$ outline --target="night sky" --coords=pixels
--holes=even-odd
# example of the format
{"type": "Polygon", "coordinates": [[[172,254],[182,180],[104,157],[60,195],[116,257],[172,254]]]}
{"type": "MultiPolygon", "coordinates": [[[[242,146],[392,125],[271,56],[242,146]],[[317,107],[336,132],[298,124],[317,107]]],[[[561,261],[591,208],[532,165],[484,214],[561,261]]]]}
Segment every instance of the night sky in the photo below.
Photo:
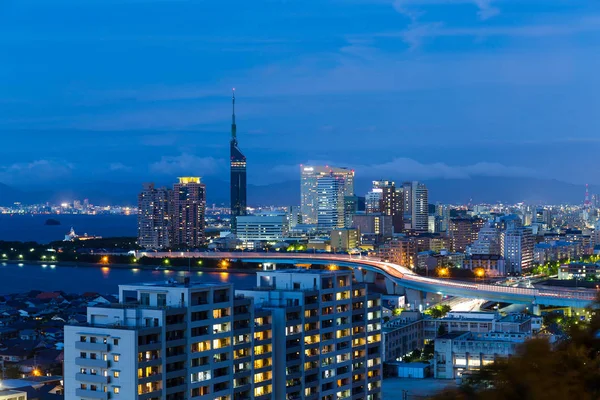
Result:
{"type": "Polygon", "coordinates": [[[19,187],[75,184],[83,179],[137,184],[146,180],[169,181],[184,173],[227,180],[231,90],[235,86],[239,143],[249,159],[249,181],[259,185],[298,179],[298,164],[320,162],[356,168],[357,174],[374,178],[417,179],[485,177],[542,177],[574,183],[600,183],[597,160],[600,149],[600,2],[588,0],[283,0],[279,1],[119,0],[0,0],[0,182],[19,187]]]}

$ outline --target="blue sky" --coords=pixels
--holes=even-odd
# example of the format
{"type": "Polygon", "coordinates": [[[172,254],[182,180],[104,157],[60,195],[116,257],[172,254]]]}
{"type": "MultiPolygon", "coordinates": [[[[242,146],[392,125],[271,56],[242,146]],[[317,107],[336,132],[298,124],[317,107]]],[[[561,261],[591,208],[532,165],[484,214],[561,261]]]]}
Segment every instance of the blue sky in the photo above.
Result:
{"type": "Polygon", "coordinates": [[[261,184],[297,179],[299,163],[324,162],[354,167],[364,177],[402,179],[461,178],[483,176],[556,178],[567,182],[600,184],[596,160],[600,147],[600,2],[585,0],[284,0],[258,1],[140,0],[5,0],[0,2],[0,182],[21,186],[66,184],[84,179],[138,183],[144,180],[171,181],[176,175],[191,174],[226,180],[231,88],[236,86],[238,131],[241,147],[250,159],[249,180],[261,184]]]}

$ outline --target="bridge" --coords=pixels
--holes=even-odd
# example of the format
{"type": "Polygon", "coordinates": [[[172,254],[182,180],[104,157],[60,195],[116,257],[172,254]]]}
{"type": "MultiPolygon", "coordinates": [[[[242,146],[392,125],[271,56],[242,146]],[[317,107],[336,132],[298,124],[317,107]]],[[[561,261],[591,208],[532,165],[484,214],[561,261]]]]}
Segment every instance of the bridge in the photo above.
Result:
{"type": "Polygon", "coordinates": [[[497,285],[464,282],[447,279],[423,277],[409,269],[400,265],[361,255],[329,254],[262,252],[140,252],[139,257],[167,258],[227,259],[258,263],[289,264],[334,265],[353,269],[357,280],[367,282],[374,282],[376,273],[382,275],[386,278],[386,288],[389,294],[408,294],[409,291],[467,298],[485,299],[489,301],[533,305],[538,311],[540,305],[580,308],[586,307],[596,298],[597,292],[593,290],[560,290],[510,287],[497,285]]]}

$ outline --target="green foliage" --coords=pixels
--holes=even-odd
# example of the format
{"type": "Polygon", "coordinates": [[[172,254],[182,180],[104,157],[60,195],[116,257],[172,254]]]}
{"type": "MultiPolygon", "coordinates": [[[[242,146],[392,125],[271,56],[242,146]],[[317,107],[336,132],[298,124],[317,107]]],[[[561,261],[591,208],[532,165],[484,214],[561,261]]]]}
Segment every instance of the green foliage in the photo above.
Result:
{"type": "Polygon", "coordinates": [[[396,317],[396,316],[400,316],[403,310],[404,309],[398,308],[394,308],[392,312],[392,315],[396,317]]]}
{"type": "Polygon", "coordinates": [[[440,324],[439,329],[438,327],[437,335],[438,337],[441,336],[445,335],[447,332],[447,328],[445,324],[440,324]]]}
{"type": "Polygon", "coordinates": [[[440,305],[438,304],[424,311],[425,314],[430,316],[434,318],[441,318],[446,317],[447,313],[451,311],[451,307],[445,304],[440,305]]]}

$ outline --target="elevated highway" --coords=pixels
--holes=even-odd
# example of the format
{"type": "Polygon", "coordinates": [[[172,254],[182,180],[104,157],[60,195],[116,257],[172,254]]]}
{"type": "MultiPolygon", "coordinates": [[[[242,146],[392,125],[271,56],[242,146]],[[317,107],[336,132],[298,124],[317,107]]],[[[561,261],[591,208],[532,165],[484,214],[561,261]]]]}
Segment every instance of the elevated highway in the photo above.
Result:
{"type": "Polygon", "coordinates": [[[369,272],[383,275],[397,286],[422,292],[499,302],[581,308],[588,306],[596,297],[597,291],[588,289],[572,290],[559,290],[528,288],[521,288],[456,281],[447,279],[425,277],[418,275],[408,268],[392,263],[369,257],[355,255],[263,252],[148,252],[139,256],[155,257],[217,259],[230,259],[248,262],[284,264],[335,265],[354,269],[358,279],[369,272]]]}

